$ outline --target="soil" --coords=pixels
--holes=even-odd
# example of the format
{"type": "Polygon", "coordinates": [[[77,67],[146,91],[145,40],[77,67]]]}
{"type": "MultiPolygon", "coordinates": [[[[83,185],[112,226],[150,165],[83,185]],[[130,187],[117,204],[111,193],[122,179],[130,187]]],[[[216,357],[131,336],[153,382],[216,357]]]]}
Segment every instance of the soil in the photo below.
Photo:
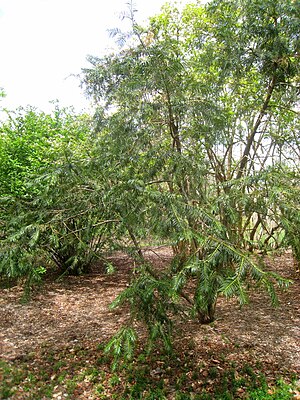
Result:
{"type": "MultiPolygon", "coordinates": [[[[15,363],[44,348],[52,349],[71,348],[77,345],[89,347],[106,342],[122,325],[129,317],[128,309],[108,310],[109,305],[122,290],[127,287],[134,267],[130,258],[124,255],[116,254],[111,260],[116,268],[116,273],[108,275],[103,273],[101,268],[96,266],[89,275],[78,277],[69,277],[61,281],[48,280],[38,291],[34,292],[31,301],[22,305],[20,301],[23,289],[17,286],[12,288],[0,290],[0,358],[15,363]]],[[[291,254],[286,253],[266,261],[272,270],[294,281],[287,291],[278,293],[280,303],[277,308],[272,307],[267,294],[262,291],[253,291],[250,304],[241,308],[236,300],[222,298],[218,301],[215,323],[200,326],[196,321],[190,320],[178,323],[178,332],[177,345],[186,351],[204,365],[214,365],[219,369],[223,368],[221,355],[226,358],[226,362],[242,364],[254,361],[263,368],[265,374],[273,377],[277,374],[287,374],[292,373],[300,375],[300,280],[295,271],[291,254]]],[[[144,255],[160,269],[169,262],[172,256],[171,248],[158,247],[144,250],[144,255]]]]}

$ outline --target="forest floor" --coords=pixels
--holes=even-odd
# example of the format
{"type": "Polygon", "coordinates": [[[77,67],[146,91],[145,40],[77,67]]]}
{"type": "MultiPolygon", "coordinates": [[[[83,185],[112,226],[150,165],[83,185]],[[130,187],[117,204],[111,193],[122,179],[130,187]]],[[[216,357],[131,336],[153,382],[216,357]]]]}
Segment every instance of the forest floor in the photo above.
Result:
{"type": "MultiPolygon", "coordinates": [[[[173,356],[166,356],[158,348],[151,357],[141,352],[133,364],[114,372],[110,368],[110,358],[103,353],[104,345],[130,317],[127,309],[108,310],[108,306],[127,285],[132,274],[132,262],[129,257],[118,254],[111,259],[117,270],[112,274],[104,274],[100,268],[95,267],[89,275],[77,277],[69,277],[61,281],[46,280],[42,287],[35,291],[30,302],[24,304],[20,302],[22,288],[17,286],[0,291],[0,398],[14,399],[148,399],[224,399],[247,398],[247,387],[257,392],[252,399],[264,398],[257,394],[263,385],[270,397],[282,380],[296,382],[293,390],[289,387],[290,398],[300,399],[299,390],[300,364],[300,280],[294,269],[291,254],[285,253],[267,261],[270,269],[294,281],[287,291],[278,293],[280,302],[277,308],[272,307],[268,295],[261,291],[252,291],[250,304],[241,308],[236,300],[220,299],[217,306],[216,319],[212,324],[200,326],[196,321],[188,320],[177,324],[178,335],[175,340],[175,352],[173,356]]],[[[144,255],[158,268],[162,268],[171,260],[172,252],[168,247],[158,247],[144,250],[144,255]]]]}

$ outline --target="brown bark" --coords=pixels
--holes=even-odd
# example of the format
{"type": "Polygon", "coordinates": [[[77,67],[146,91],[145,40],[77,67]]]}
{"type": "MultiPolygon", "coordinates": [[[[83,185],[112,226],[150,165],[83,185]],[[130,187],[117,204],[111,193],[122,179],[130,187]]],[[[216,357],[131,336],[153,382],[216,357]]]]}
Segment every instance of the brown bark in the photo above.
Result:
{"type": "Polygon", "coordinates": [[[247,165],[248,160],[251,148],[255,138],[256,134],[265,114],[268,107],[274,90],[276,85],[276,77],[274,74],[269,83],[269,84],[266,97],[262,107],[258,116],[248,139],[242,156],[236,178],[239,179],[241,178],[244,172],[247,165]]]}

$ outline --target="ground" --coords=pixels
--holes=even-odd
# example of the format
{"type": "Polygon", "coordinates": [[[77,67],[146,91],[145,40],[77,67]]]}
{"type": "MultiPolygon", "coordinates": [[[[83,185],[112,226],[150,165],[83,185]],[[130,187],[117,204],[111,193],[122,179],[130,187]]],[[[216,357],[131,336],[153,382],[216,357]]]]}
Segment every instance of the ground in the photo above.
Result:
{"type": "MultiPolygon", "coordinates": [[[[113,374],[107,367],[108,359],[103,358],[103,346],[128,318],[128,310],[108,310],[109,303],[127,286],[132,270],[132,261],[128,257],[118,254],[110,259],[116,267],[116,273],[106,275],[96,266],[88,276],[70,277],[61,281],[48,280],[40,289],[34,292],[31,301],[22,305],[20,301],[23,289],[19,286],[0,290],[0,357],[10,372],[15,368],[26,365],[26,371],[6,397],[12,399],[35,399],[62,398],[81,399],[140,398],[126,387],[131,378],[123,372],[113,374]],[[29,377],[40,374],[43,369],[44,379],[51,387],[48,392],[42,389],[30,398],[29,377]],[[80,374],[83,378],[79,381],[71,378],[80,374]],[[101,377],[99,377],[99,365],[101,365],[101,377]]],[[[139,359],[152,383],[156,381],[163,385],[166,398],[173,399],[176,388],[183,390],[189,387],[189,393],[200,393],[203,388],[210,392],[214,378],[221,377],[224,382],[225,371],[232,371],[234,382],[241,381],[242,371],[252,379],[262,371],[270,385],[280,376],[288,379],[300,377],[300,281],[295,271],[290,252],[268,259],[269,268],[294,281],[287,291],[279,293],[280,305],[273,309],[267,296],[263,291],[253,292],[250,304],[241,308],[236,300],[220,299],[217,306],[216,321],[209,325],[200,325],[195,321],[189,320],[178,324],[179,335],[175,342],[177,354],[175,361],[167,361],[158,351],[155,359],[148,360],[140,355],[139,359]]],[[[166,246],[144,250],[145,255],[160,268],[170,261],[173,252],[166,246]]],[[[232,398],[242,398],[245,391],[241,383],[235,390],[232,398]]],[[[293,398],[300,398],[296,389],[293,398]]],[[[4,378],[9,374],[2,371],[4,378]]]]}

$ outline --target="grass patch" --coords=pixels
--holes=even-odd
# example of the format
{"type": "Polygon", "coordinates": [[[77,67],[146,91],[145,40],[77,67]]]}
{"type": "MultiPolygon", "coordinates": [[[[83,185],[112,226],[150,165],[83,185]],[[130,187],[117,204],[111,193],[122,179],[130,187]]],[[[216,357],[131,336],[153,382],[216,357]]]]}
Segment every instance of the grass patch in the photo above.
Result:
{"type": "Polygon", "coordinates": [[[82,396],[85,392],[92,393],[94,399],[147,400],[162,400],[172,398],[178,400],[233,400],[239,398],[250,400],[286,400],[293,399],[296,389],[292,381],[281,379],[268,382],[263,372],[258,369],[256,364],[234,365],[223,357],[219,364],[215,365],[207,363],[198,364],[192,355],[186,356],[175,354],[171,356],[158,352],[150,357],[145,353],[139,354],[130,365],[123,364],[119,370],[112,372],[111,367],[111,359],[104,357],[102,348],[88,349],[63,349],[59,351],[51,350],[38,354],[36,358],[17,363],[11,363],[0,361],[0,374],[2,378],[0,384],[0,399],[22,398],[35,400],[50,399],[59,393],[64,399],[74,399],[82,396]]]}

